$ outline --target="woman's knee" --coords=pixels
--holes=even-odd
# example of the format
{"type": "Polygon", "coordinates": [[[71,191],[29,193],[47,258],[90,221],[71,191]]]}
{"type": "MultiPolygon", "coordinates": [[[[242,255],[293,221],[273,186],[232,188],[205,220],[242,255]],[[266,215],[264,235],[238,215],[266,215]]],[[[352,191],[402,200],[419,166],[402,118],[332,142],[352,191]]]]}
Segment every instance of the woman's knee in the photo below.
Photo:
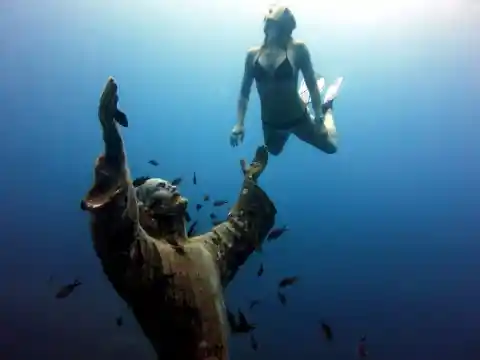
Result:
{"type": "Polygon", "coordinates": [[[276,156],[280,155],[280,153],[282,153],[284,146],[285,145],[273,144],[268,144],[268,143],[266,144],[267,150],[271,155],[276,156]]]}
{"type": "Polygon", "coordinates": [[[334,154],[338,151],[338,147],[336,141],[333,139],[329,137],[326,139],[325,139],[319,143],[317,147],[322,151],[327,154],[334,154]]]}

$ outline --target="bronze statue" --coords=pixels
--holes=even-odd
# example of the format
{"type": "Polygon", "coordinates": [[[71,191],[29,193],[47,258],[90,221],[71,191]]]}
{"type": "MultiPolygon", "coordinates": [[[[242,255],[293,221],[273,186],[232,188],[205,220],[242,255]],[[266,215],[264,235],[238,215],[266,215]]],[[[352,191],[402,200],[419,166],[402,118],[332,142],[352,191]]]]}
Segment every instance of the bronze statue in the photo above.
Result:
{"type": "Polygon", "coordinates": [[[267,164],[268,152],[264,146],[259,147],[251,166],[241,161],[244,178],[238,199],[225,221],[202,235],[189,238],[186,234],[187,199],[181,196],[177,188],[167,181],[160,179],[149,179],[135,187],[130,175],[123,142],[118,125],[128,126],[127,116],[118,109],[118,87],[114,79],[110,77],[102,93],[98,111],[105,147],[104,153],[96,160],[94,184],[82,201],[82,209],[89,211],[91,218],[91,230],[94,248],[106,275],[116,291],[128,304],[161,360],[228,360],[228,325],[223,295],[223,290],[234,277],[239,268],[262,243],[274,224],[276,208],[264,191],[258,186],[257,181],[267,164]]]}

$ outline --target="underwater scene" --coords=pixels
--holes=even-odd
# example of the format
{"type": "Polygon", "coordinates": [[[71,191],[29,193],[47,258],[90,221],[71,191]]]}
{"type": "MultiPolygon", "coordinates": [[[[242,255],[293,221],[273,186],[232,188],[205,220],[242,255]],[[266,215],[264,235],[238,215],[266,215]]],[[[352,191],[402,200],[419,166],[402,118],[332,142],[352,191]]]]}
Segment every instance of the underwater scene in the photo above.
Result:
{"type": "Polygon", "coordinates": [[[0,336],[0,359],[223,360],[267,359],[480,360],[480,140],[480,4],[473,0],[317,1],[218,0],[58,1],[17,0],[0,3],[0,150],[2,165],[0,336]]]}

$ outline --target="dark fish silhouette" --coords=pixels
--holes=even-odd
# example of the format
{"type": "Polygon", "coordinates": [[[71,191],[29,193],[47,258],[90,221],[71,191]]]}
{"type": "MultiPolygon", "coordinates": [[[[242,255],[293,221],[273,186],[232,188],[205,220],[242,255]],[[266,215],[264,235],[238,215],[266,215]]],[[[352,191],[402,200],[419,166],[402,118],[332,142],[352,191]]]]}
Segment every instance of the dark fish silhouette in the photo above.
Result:
{"type": "Polygon", "coordinates": [[[228,203],[228,201],[224,200],[217,200],[213,202],[213,206],[217,207],[222,206],[228,203]]]}
{"type": "Polygon", "coordinates": [[[284,226],[280,228],[276,228],[271,231],[267,237],[267,239],[268,241],[275,240],[277,239],[287,231],[290,229],[286,226],[284,226]]]}
{"type": "Polygon", "coordinates": [[[227,309],[227,318],[230,328],[233,334],[235,332],[237,325],[236,317],[235,316],[231,311],[227,309]]]}
{"type": "Polygon", "coordinates": [[[114,120],[119,124],[124,127],[128,127],[129,123],[128,124],[128,119],[125,113],[117,109],[115,112],[114,116],[114,120]]]}
{"type": "Polygon", "coordinates": [[[294,276],[290,277],[286,277],[281,280],[278,285],[279,288],[284,288],[290,286],[294,284],[299,280],[298,276],[294,276]]]}
{"type": "Polygon", "coordinates": [[[198,211],[204,206],[202,204],[196,204],[196,210],[198,211]]]}
{"type": "Polygon", "coordinates": [[[198,221],[197,220],[193,222],[190,226],[187,234],[188,234],[189,237],[193,235],[195,232],[198,221]]]}
{"type": "Polygon", "coordinates": [[[324,334],[325,338],[329,341],[333,340],[333,334],[330,326],[324,322],[321,322],[321,327],[324,334]]]}
{"type": "Polygon", "coordinates": [[[174,179],[171,183],[172,185],[176,186],[180,185],[183,179],[181,178],[183,177],[178,177],[174,179]]]}
{"type": "Polygon", "coordinates": [[[207,194],[205,194],[203,198],[204,201],[209,201],[210,200],[210,196],[207,194]]]}
{"type": "Polygon", "coordinates": [[[158,166],[160,164],[155,160],[149,160],[148,163],[154,166],[158,166]]]}
{"type": "Polygon", "coordinates": [[[197,183],[196,173],[194,171],[193,176],[193,184],[196,185],[197,183]]]}
{"type": "Polygon", "coordinates": [[[192,219],[188,211],[186,212],[185,213],[185,220],[188,222],[190,222],[192,219]]]}
{"type": "Polygon", "coordinates": [[[250,300],[249,309],[250,310],[252,310],[256,305],[260,304],[260,301],[258,300],[252,300],[251,302],[250,300]]]}
{"type": "Polygon", "coordinates": [[[368,354],[366,343],[366,336],[363,336],[359,341],[357,345],[357,355],[360,359],[364,359],[367,358],[368,354]]]}
{"type": "Polygon", "coordinates": [[[256,328],[256,325],[254,324],[249,323],[246,318],[242,311],[238,308],[238,320],[236,330],[237,333],[249,333],[256,328]]]}
{"type": "Polygon", "coordinates": [[[116,325],[119,327],[123,326],[123,318],[122,316],[118,316],[116,319],[116,325]]]}
{"type": "Polygon", "coordinates": [[[75,279],[74,282],[63,286],[59,289],[55,296],[58,299],[62,299],[68,297],[74,290],[74,289],[83,284],[77,279],[75,279]]]}
{"type": "Polygon", "coordinates": [[[280,302],[283,306],[286,306],[287,301],[286,297],[283,293],[279,292],[277,292],[277,296],[280,302]]]}
{"type": "Polygon", "coordinates": [[[137,187],[142,185],[148,180],[152,178],[148,176],[140,176],[142,177],[135,178],[132,183],[134,187],[137,187]]]}
{"type": "Polygon", "coordinates": [[[211,220],[213,220],[217,218],[216,214],[214,213],[210,213],[209,217],[210,217],[211,220]]]}
{"type": "Polygon", "coordinates": [[[255,351],[257,351],[259,346],[258,347],[258,343],[256,339],[253,334],[250,334],[250,344],[251,348],[255,351]]]}
{"type": "Polygon", "coordinates": [[[216,226],[220,225],[223,221],[218,219],[214,219],[213,221],[212,219],[212,223],[215,227],[216,226]]]}
{"type": "Polygon", "coordinates": [[[260,264],[260,266],[257,272],[257,276],[259,277],[264,273],[264,269],[263,264],[264,263],[260,264]]]}
{"type": "Polygon", "coordinates": [[[245,316],[239,308],[237,317],[229,310],[227,308],[227,318],[232,334],[245,333],[249,333],[256,328],[256,325],[248,323],[248,322],[245,316]]]}

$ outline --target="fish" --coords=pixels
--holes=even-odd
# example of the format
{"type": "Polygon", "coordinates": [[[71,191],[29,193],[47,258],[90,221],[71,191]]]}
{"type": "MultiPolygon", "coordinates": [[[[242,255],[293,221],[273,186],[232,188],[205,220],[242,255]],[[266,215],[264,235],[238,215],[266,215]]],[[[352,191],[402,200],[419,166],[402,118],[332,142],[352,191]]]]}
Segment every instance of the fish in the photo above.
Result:
{"type": "Polygon", "coordinates": [[[116,325],[119,327],[123,326],[123,318],[122,316],[118,316],[116,319],[116,325]]]}
{"type": "Polygon", "coordinates": [[[153,166],[157,166],[159,165],[158,161],[151,159],[153,160],[149,160],[148,163],[153,166]]]}
{"type": "Polygon", "coordinates": [[[207,194],[206,193],[203,197],[203,199],[205,202],[210,201],[210,196],[207,194]]]}
{"type": "Polygon", "coordinates": [[[357,345],[357,355],[360,359],[364,359],[367,358],[368,354],[368,353],[366,345],[366,336],[364,335],[359,341],[357,345]]]}
{"type": "Polygon", "coordinates": [[[183,178],[182,177],[178,177],[174,179],[171,183],[173,186],[177,186],[180,185],[183,180],[183,178]]]}
{"type": "Polygon", "coordinates": [[[202,204],[196,204],[196,210],[198,211],[204,206],[202,204]]]}
{"type": "Polygon", "coordinates": [[[261,263],[259,268],[257,272],[257,276],[260,277],[264,272],[264,270],[263,263],[261,263]]]}
{"type": "Polygon", "coordinates": [[[278,284],[278,287],[281,288],[285,288],[294,284],[297,282],[298,282],[299,278],[298,276],[293,276],[289,277],[286,277],[281,280],[278,284]]]}
{"type": "Polygon", "coordinates": [[[250,310],[252,310],[256,305],[260,304],[260,301],[258,300],[252,300],[251,302],[250,300],[249,309],[250,310]]]}
{"type": "Polygon", "coordinates": [[[188,211],[186,211],[184,215],[185,216],[185,220],[188,222],[190,222],[192,219],[188,211]]]}
{"type": "Polygon", "coordinates": [[[238,308],[238,320],[236,330],[237,333],[249,333],[255,329],[257,325],[249,323],[246,318],[242,311],[238,308]]]}
{"type": "Polygon", "coordinates": [[[213,225],[216,226],[220,225],[223,221],[224,220],[214,219],[212,222],[213,225]]]}
{"type": "Polygon", "coordinates": [[[134,179],[132,183],[134,187],[138,187],[142,185],[152,177],[148,176],[142,176],[134,179]]]}
{"type": "Polygon", "coordinates": [[[188,234],[189,238],[191,236],[195,233],[197,223],[199,222],[197,220],[193,222],[190,226],[188,230],[187,236],[188,234]]]}
{"type": "Polygon", "coordinates": [[[233,334],[235,332],[237,327],[237,323],[235,315],[228,309],[227,310],[227,318],[230,328],[233,334]]]}
{"type": "Polygon", "coordinates": [[[259,346],[258,347],[258,343],[254,335],[252,334],[250,334],[250,344],[251,348],[255,351],[257,351],[259,346]]]}
{"type": "Polygon", "coordinates": [[[214,219],[218,218],[217,217],[215,213],[210,213],[209,218],[210,216],[210,219],[214,220],[214,219]]]}
{"type": "Polygon", "coordinates": [[[333,340],[333,334],[330,326],[324,322],[320,322],[321,327],[324,334],[325,338],[329,341],[333,340]]]}
{"type": "Polygon", "coordinates": [[[267,237],[267,239],[268,241],[275,240],[277,239],[287,231],[290,229],[286,226],[284,226],[282,227],[273,229],[269,234],[267,237]]]}
{"type": "Polygon", "coordinates": [[[228,201],[226,200],[217,200],[213,202],[213,206],[216,207],[222,206],[228,203],[228,201]]]}
{"type": "Polygon", "coordinates": [[[73,292],[75,288],[83,284],[77,279],[75,279],[72,283],[62,286],[58,291],[55,296],[55,298],[60,299],[62,299],[68,297],[73,292]]]}
{"type": "Polygon", "coordinates": [[[283,306],[286,306],[287,301],[286,297],[283,293],[279,292],[277,292],[277,296],[280,302],[283,306]]]}
{"type": "Polygon", "coordinates": [[[196,185],[197,183],[196,173],[194,171],[193,176],[193,184],[196,185]]]}

